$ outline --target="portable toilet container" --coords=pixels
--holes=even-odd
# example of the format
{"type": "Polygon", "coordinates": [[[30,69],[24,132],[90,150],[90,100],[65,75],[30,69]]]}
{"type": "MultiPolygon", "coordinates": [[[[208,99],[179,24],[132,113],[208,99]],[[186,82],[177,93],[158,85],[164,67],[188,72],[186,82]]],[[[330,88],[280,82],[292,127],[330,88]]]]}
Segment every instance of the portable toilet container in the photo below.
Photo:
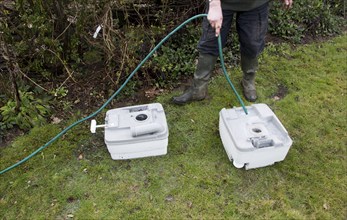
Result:
{"type": "Polygon", "coordinates": [[[270,108],[264,104],[254,104],[247,107],[248,112],[247,116],[241,107],[229,109],[223,108],[220,112],[219,126],[220,136],[224,147],[229,158],[237,168],[241,168],[245,166],[246,170],[271,165],[277,162],[284,160],[292,143],[292,141],[284,127],[270,108]]]}
{"type": "Polygon", "coordinates": [[[105,119],[105,125],[97,126],[95,120],[92,121],[91,132],[95,133],[96,127],[105,127],[105,131],[104,140],[112,159],[117,160],[129,159],[163,155],[167,154],[168,137],[169,133],[164,110],[160,103],[155,103],[151,104],[141,105],[114,109],[107,111],[105,119]]]}

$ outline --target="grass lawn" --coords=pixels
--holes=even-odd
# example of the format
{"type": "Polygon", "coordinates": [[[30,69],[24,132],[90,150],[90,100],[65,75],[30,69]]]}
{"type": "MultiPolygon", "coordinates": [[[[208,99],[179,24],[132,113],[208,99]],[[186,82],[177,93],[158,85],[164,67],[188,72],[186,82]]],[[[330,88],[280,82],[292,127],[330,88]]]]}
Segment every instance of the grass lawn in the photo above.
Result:
{"type": "MultiPolygon", "coordinates": [[[[346,97],[347,83],[347,34],[326,42],[302,46],[293,49],[286,45],[268,45],[261,59],[257,83],[259,98],[258,102],[268,104],[287,129],[294,142],[285,160],[272,166],[247,171],[235,168],[228,159],[219,136],[218,126],[220,109],[240,106],[222,74],[214,77],[210,84],[210,99],[180,107],[169,104],[173,94],[165,94],[157,98],[157,102],[163,103],[166,114],[170,132],[167,156],[121,161],[112,161],[104,143],[101,128],[96,136],[89,133],[89,123],[82,124],[70,131],[62,138],[22,165],[0,176],[0,215],[2,219],[59,219],[120,218],[143,219],[153,218],[164,219],[200,218],[209,219],[225,218],[238,219],[346,219],[347,209],[346,147],[347,143],[347,101],[346,97]]],[[[17,138],[10,146],[0,149],[1,170],[23,158],[50,139],[64,127],[83,116],[56,125],[52,124],[32,129],[29,134],[17,138]]],[[[241,70],[229,67],[231,78],[240,92],[241,70]]],[[[98,121],[102,122],[104,115],[98,115],[98,121]]]]}

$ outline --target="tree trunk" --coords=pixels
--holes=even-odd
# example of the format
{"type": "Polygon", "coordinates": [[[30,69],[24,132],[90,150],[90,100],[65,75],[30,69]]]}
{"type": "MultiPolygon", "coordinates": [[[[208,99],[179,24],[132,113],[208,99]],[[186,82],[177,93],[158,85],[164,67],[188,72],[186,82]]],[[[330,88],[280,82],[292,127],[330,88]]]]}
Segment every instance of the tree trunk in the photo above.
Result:
{"type": "Polygon", "coordinates": [[[10,79],[14,93],[14,98],[16,102],[15,112],[19,112],[21,104],[21,100],[19,92],[18,85],[16,81],[16,75],[15,70],[16,72],[14,65],[12,70],[9,69],[11,68],[8,68],[10,76],[10,79]]]}

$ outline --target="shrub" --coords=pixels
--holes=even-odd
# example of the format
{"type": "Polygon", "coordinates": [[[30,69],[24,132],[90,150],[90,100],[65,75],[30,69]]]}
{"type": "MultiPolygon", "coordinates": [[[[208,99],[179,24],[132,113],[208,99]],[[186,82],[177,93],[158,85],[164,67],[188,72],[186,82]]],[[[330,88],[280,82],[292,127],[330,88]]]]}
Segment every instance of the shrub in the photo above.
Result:
{"type": "Polygon", "coordinates": [[[2,122],[0,125],[3,130],[10,128],[16,125],[21,129],[27,130],[35,126],[43,124],[45,121],[45,117],[47,117],[50,112],[49,104],[47,100],[41,99],[36,96],[35,97],[33,92],[23,91],[19,91],[21,103],[20,109],[16,109],[16,103],[13,99],[8,100],[4,106],[0,108],[0,113],[2,117],[2,122]]]}
{"type": "Polygon", "coordinates": [[[281,10],[282,5],[280,1],[273,1],[270,13],[269,28],[270,33],[272,34],[296,43],[300,42],[305,36],[313,37],[330,36],[341,33],[346,26],[346,22],[343,18],[338,16],[343,12],[337,9],[341,8],[342,3],[336,3],[339,1],[304,0],[299,1],[295,1],[292,9],[288,10],[281,10]]]}

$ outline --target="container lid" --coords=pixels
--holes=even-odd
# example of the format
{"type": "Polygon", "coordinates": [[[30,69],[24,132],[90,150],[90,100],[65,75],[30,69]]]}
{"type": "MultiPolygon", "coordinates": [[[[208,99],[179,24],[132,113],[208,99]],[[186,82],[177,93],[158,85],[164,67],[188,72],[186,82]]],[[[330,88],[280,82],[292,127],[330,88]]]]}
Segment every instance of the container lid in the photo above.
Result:
{"type": "Polygon", "coordinates": [[[105,144],[122,144],[143,142],[144,141],[159,140],[168,138],[168,128],[165,113],[163,108],[160,103],[154,103],[150,104],[142,105],[114,109],[107,111],[105,121],[106,126],[105,129],[105,144]]]}

